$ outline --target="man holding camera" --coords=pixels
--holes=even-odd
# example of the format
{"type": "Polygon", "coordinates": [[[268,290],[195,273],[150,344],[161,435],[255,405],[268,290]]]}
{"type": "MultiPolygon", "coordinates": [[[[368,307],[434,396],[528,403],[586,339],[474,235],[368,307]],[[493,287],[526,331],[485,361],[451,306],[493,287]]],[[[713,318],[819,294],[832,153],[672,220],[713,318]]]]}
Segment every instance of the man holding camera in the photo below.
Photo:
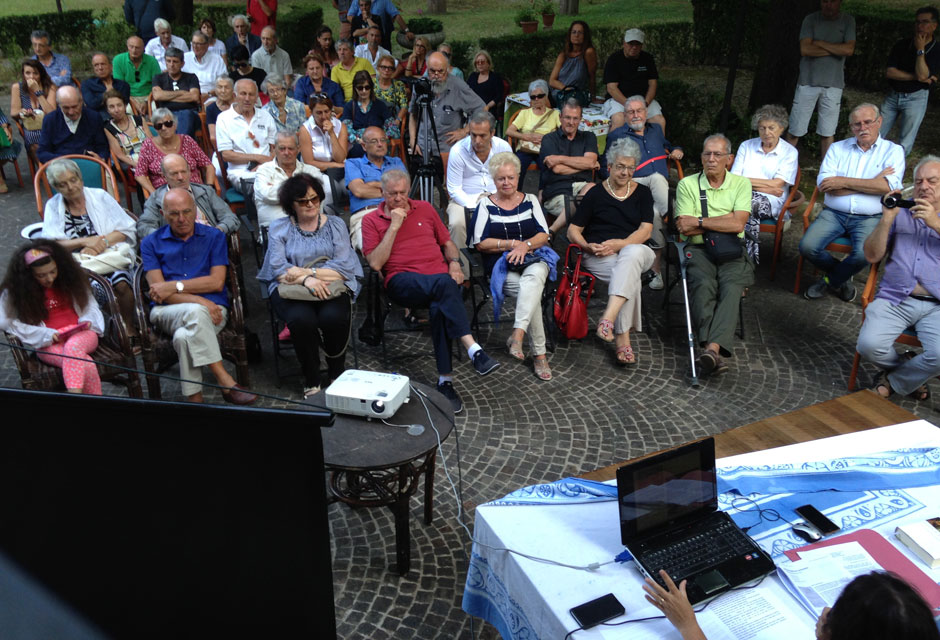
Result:
{"type": "MultiPolygon", "coordinates": [[[[464,81],[449,74],[449,61],[443,53],[435,52],[428,57],[427,67],[431,93],[430,100],[430,112],[435,124],[438,145],[441,153],[448,153],[453,145],[469,134],[469,126],[463,125],[473,113],[486,107],[482,100],[464,81]]],[[[412,100],[409,110],[411,115],[408,130],[410,135],[409,148],[414,148],[417,139],[419,155],[429,151],[429,157],[437,155],[437,145],[430,139],[430,149],[424,149],[425,134],[423,130],[419,131],[420,115],[416,110],[416,103],[422,93],[417,83],[412,89],[412,100]]]]}
{"type": "Polygon", "coordinates": [[[879,136],[882,120],[878,107],[872,104],[864,103],[852,109],[849,118],[850,127],[855,136],[832,144],[823,160],[817,178],[817,190],[824,194],[824,207],[816,219],[804,233],[799,246],[800,253],[826,275],[806,290],[804,297],[811,300],[823,298],[829,290],[846,302],[854,300],[857,293],[851,278],[867,264],[863,246],[865,240],[878,224],[882,211],[880,197],[892,190],[900,188],[905,169],[904,151],[900,146],[879,136]],[[852,251],[841,263],[827,251],[827,246],[840,237],[850,238],[852,251]]]}
{"type": "Polygon", "coordinates": [[[914,201],[903,201],[897,189],[891,193],[898,201],[886,199],[879,222],[864,244],[865,259],[873,265],[885,259],[884,274],[876,297],[866,308],[865,319],[858,338],[857,352],[883,370],[874,390],[885,398],[896,392],[922,401],[930,397],[926,381],[940,374],[940,259],[940,157],[928,155],[919,162],[914,172],[914,201]],[[895,338],[912,326],[924,348],[922,354],[899,356],[894,348],[895,338]]]}

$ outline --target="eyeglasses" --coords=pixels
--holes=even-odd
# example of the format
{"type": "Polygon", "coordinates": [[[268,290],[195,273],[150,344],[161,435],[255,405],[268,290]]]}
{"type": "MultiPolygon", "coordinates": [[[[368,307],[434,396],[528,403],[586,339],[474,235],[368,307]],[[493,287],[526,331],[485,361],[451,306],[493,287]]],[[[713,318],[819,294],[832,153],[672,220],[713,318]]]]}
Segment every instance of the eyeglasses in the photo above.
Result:
{"type": "Polygon", "coordinates": [[[618,173],[627,172],[631,172],[635,171],[635,165],[627,165],[618,163],[612,166],[611,169],[614,172],[620,172],[618,173]]]}
{"type": "Polygon", "coordinates": [[[171,120],[167,120],[169,121],[165,121],[157,123],[153,123],[153,128],[159,131],[164,128],[172,128],[176,124],[171,120]]]}
{"type": "Polygon", "coordinates": [[[368,91],[372,89],[373,88],[369,85],[359,85],[354,88],[358,91],[368,91]]]}
{"type": "Polygon", "coordinates": [[[702,157],[707,159],[710,158],[720,158],[724,156],[730,155],[729,153],[719,152],[703,152],[701,155],[702,157]]]}
{"type": "Polygon", "coordinates": [[[533,99],[541,99],[545,98],[547,94],[542,93],[544,94],[530,94],[530,98],[533,99]]]}
{"type": "Polygon", "coordinates": [[[446,72],[445,71],[442,67],[442,69],[438,69],[428,68],[428,74],[435,74],[442,75],[446,72]]]}
{"type": "Polygon", "coordinates": [[[868,119],[870,120],[866,120],[858,122],[850,123],[850,128],[855,129],[870,128],[877,120],[868,119]]]}
{"type": "Polygon", "coordinates": [[[395,67],[391,65],[379,65],[378,68],[380,70],[394,70],[395,67]]]}
{"type": "Polygon", "coordinates": [[[295,199],[294,201],[296,205],[303,206],[311,206],[316,204],[320,200],[318,196],[311,196],[311,197],[295,199]]]}

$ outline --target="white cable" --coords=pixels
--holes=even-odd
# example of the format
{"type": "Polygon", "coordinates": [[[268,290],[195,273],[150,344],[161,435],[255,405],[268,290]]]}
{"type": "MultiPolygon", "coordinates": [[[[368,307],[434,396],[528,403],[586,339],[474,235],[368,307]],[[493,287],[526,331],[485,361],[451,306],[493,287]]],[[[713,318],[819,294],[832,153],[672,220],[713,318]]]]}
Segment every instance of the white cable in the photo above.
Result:
{"type": "Polygon", "coordinates": [[[576,570],[594,571],[605,565],[615,562],[617,560],[611,560],[601,563],[595,562],[585,566],[571,565],[554,560],[535,556],[505,547],[498,547],[484,543],[475,539],[471,531],[463,521],[463,514],[462,503],[455,483],[449,472],[446,461],[446,457],[443,451],[440,434],[434,423],[428,406],[421,391],[411,385],[418,395],[426,412],[430,426],[436,434],[438,449],[441,459],[442,467],[446,477],[450,483],[457,505],[457,522],[466,532],[470,541],[474,544],[496,551],[505,551],[537,562],[559,566],[576,570]]]}

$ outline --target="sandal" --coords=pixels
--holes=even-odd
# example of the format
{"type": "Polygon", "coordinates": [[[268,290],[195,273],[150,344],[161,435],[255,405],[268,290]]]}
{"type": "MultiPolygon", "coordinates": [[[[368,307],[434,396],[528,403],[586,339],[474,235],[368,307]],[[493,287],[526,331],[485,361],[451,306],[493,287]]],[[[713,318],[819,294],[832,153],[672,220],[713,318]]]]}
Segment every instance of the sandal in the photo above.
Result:
{"type": "Polygon", "coordinates": [[[596,333],[597,336],[604,341],[609,343],[614,341],[613,324],[609,319],[603,318],[599,321],[596,333]]]}
{"type": "Polygon", "coordinates": [[[0,193],[8,193],[9,189],[8,185],[4,182],[0,184],[0,193]]]}
{"type": "Polygon", "coordinates": [[[888,400],[894,392],[887,378],[887,372],[882,371],[875,377],[875,382],[871,389],[873,391],[881,397],[888,400]],[[887,393],[883,394],[879,389],[885,389],[887,393]]]}
{"type": "Polygon", "coordinates": [[[552,379],[552,374],[546,357],[541,357],[533,359],[534,368],[534,372],[537,378],[544,381],[548,381],[552,379]]]}
{"type": "Polygon", "coordinates": [[[320,386],[315,386],[311,387],[305,387],[303,390],[303,395],[305,400],[317,394],[320,390],[320,386]]]}
{"type": "Polygon", "coordinates": [[[637,363],[637,359],[631,345],[625,345],[617,348],[616,353],[617,362],[622,365],[634,365],[637,363]]]}
{"type": "Polygon", "coordinates": [[[907,397],[922,402],[930,399],[931,395],[930,390],[926,383],[919,387],[909,394],[907,397]]]}
{"type": "Polygon", "coordinates": [[[509,354],[514,358],[518,360],[525,360],[525,355],[522,349],[523,345],[521,340],[514,340],[511,335],[507,340],[506,344],[509,354]]]}

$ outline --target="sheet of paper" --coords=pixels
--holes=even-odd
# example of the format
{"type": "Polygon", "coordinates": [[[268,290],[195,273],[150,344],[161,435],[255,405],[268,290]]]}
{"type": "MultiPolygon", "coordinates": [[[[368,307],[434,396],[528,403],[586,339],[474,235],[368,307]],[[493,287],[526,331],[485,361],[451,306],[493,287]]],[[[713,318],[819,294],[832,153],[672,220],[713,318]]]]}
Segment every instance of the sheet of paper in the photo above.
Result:
{"type": "Polygon", "coordinates": [[[882,568],[857,541],[844,544],[800,552],[801,561],[777,565],[784,584],[796,599],[815,616],[820,615],[824,607],[832,606],[846,584],[859,575],[882,568]]]}

